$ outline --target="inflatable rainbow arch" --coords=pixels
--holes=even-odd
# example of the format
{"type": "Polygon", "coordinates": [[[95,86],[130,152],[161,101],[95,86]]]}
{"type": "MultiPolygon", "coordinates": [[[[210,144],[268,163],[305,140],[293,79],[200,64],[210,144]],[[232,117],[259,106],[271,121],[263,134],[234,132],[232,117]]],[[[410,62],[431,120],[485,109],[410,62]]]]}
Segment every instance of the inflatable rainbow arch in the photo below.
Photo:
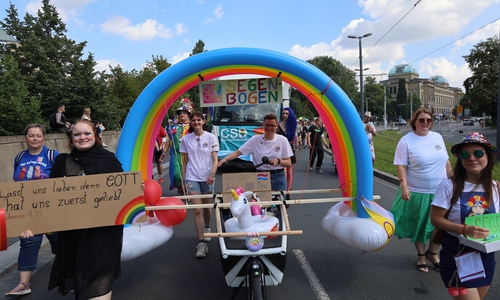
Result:
{"type": "Polygon", "coordinates": [[[322,118],[335,153],[339,179],[344,192],[344,197],[356,197],[356,201],[349,202],[349,205],[359,218],[368,218],[372,216],[364,207],[362,200],[373,200],[373,170],[369,146],[359,115],[351,101],[338,85],[319,69],[304,61],[286,54],[269,50],[250,48],[227,48],[196,54],[170,67],[157,76],[140,95],[132,107],[124,125],[117,148],[117,156],[126,171],[142,170],[144,179],[151,178],[154,140],[158,129],[168,109],[176,99],[189,89],[198,85],[201,80],[208,80],[227,75],[240,74],[254,74],[280,78],[308,97],[322,118]]]}

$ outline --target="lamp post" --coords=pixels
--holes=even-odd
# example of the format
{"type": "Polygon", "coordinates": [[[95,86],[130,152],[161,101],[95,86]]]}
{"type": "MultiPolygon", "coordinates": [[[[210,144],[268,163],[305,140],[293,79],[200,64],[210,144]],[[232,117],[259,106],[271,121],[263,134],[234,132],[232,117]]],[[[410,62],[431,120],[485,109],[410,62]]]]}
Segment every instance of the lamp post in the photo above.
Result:
{"type": "Polygon", "coordinates": [[[413,101],[413,92],[416,92],[416,90],[411,90],[410,93],[410,102],[411,100],[410,107],[410,119],[412,118],[413,112],[413,103],[412,105],[413,101]]]}
{"type": "Polygon", "coordinates": [[[383,117],[384,121],[384,129],[387,129],[387,116],[386,105],[387,101],[386,88],[386,84],[384,84],[384,113],[383,117]]]}
{"type": "Polygon", "coordinates": [[[359,48],[360,74],[360,116],[362,119],[364,115],[364,111],[363,90],[363,75],[362,54],[362,41],[361,43],[362,38],[371,36],[373,34],[371,33],[366,33],[365,35],[359,36],[349,35],[348,38],[354,39],[358,39],[359,41],[359,48]]]}

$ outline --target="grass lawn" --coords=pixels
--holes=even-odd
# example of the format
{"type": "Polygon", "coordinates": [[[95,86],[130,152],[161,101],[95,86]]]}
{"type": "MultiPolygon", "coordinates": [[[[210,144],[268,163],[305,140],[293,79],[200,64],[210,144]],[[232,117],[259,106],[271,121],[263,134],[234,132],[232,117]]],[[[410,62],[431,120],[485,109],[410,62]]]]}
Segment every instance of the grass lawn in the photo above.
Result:
{"type": "MultiPolygon", "coordinates": [[[[398,143],[401,137],[398,131],[378,131],[376,136],[373,138],[376,157],[375,164],[374,168],[388,173],[397,176],[397,169],[393,162],[395,150],[398,143]]],[[[451,147],[454,143],[446,143],[446,145],[452,166],[454,166],[455,162],[457,158],[452,155],[450,151],[451,147]]],[[[500,179],[500,168],[498,164],[494,168],[493,177],[496,179],[500,179]]]]}

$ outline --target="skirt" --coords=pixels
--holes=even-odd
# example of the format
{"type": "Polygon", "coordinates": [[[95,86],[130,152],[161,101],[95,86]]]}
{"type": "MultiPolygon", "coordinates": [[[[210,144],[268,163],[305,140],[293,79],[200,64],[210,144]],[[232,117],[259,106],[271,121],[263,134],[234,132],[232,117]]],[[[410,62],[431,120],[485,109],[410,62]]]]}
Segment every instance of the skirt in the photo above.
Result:
{"type": "Polygon", "coordinates": [[[459,281],[457,285],[458,275],[454,277],[454,274],[457,269],[454,258],[458,254],[459,250],[463,253],[473,252],[477,250],[460,244],[458,238],[448,234],[446,234],[443,239],[442,244],[442,248],[440,252],[440,274],[443,282],[446,288],[460,286],[458,287],[473,288],[490,286],[492,281],[495,270],[495,253],[486,253],[480,252],[482,261],[485,271],[485,278],[471,280],[464,282],[459,281]]]}
{"type": "Polygon", "coordinates": [[[431,239],[434,228],[430,221],[430,209],[434,194],[426,194],[414,192],[411,192],[410,201],[406,201],[401,198],[401,188],[399,188],[396,198],[391,209],[395,220],[395,232],[394,234],[400,238],[410,238],[412,243],[418,242],[425,243],[430,239],[431,239]]]}

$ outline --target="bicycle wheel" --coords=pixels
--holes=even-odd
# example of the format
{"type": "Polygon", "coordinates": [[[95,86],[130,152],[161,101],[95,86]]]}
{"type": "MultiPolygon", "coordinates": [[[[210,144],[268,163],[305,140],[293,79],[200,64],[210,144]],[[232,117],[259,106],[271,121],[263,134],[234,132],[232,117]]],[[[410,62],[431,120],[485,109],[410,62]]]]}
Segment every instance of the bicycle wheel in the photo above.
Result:
{"type": "Polygon", "coordinates": [[[262,300],[264,299],[262,293],[262,286],[261,277],[262,277],[259,273],[259,276],[252,276],[251,281],[251,289],[252,293],[251,298],[253,300],[262,300]]]}

